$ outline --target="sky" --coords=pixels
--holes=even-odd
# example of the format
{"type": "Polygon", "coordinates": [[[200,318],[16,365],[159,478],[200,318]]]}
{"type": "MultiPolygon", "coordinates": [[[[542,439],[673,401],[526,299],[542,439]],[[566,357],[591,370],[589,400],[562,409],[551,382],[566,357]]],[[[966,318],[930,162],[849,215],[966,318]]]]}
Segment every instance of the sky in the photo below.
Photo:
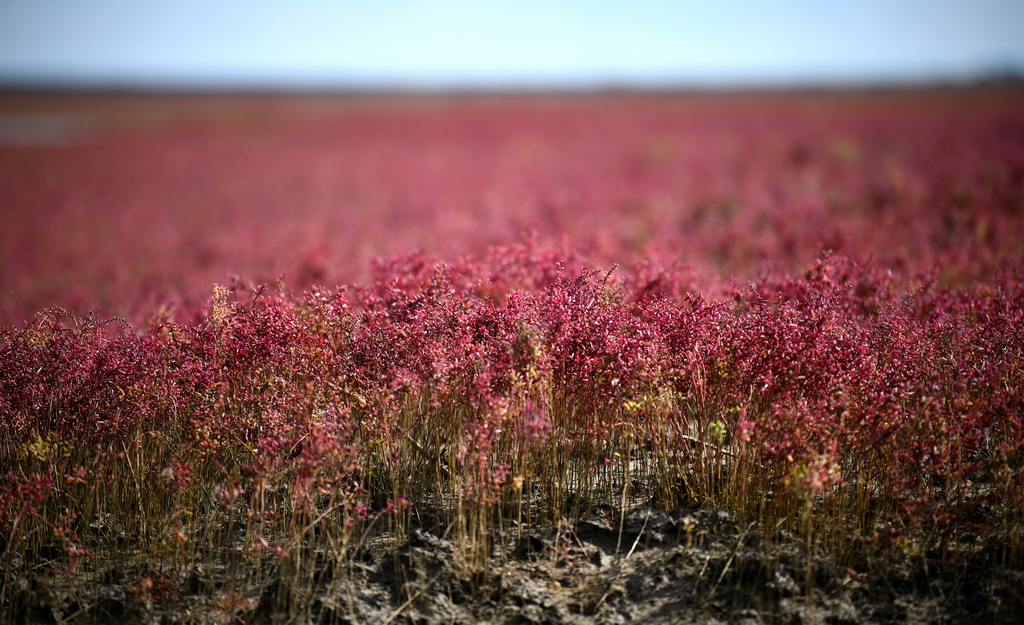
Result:
{"type": "Polygon", "coordinates": [[[855,83],[970,79],[980,73],[1024,70],[1024,0],[515,0],[365,0],[238,0],[0,0],[0,82],[113,85],[450,88],[455,87],[558,87],[855,83]]]}

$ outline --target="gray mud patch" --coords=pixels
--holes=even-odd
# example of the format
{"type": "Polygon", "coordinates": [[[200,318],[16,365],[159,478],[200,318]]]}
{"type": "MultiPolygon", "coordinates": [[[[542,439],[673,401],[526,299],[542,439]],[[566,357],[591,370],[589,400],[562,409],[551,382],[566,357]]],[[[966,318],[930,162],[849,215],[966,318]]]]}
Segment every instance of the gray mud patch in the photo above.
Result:
{"type": "Polygon", "coordinates": [[[595,517],[556,527],[508,531],[487,559],[470,568],[456,544],[434,533],[414,529],[402,546],[366,546],[343,570],[318,574],[298,588],[278,579],[249,594],[237,592],[214,572],[193,573],[181,581],[150,574],[143,586],[109,574],[90,590],[78,588],[61,596],[60,585],[34,579],[33,605],[20,621],[40,623],[250,623],[421,625],[486,623],[508,625],[769,623],[843,625],[866,623],[1024,623],[1024,572],[983,561],[950,563],[944,567],[934,562],[893,562],[882,576],[832,566],[823,558],[805,553],[797,539],[769,542],[722,511],[683,509],[670,513],[640,506],[618,519],[595,517]]]}

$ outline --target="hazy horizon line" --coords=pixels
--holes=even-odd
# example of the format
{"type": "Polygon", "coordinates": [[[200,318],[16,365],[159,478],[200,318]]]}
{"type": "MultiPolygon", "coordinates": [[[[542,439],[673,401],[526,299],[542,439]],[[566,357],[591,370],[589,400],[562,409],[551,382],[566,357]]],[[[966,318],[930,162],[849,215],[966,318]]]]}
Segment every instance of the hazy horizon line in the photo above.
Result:
{"type": "Polygon", "coordinates": [[[967,73],[927,72],[880,75],[814,75],[799,77],[695,77],[619,78],[579,77],[567,79],[471,79],[425,80],[327,78],[273,76],[256,78],[234,77],[156,76],[145,77],[40,75],[14,72],[0,73],[0,91],[189,92],[284,92],[403,93],[576,92],[623,92],[840,90],[922,88],[962,88],[1024,84],[1024,66],[1007,66],[989,68],[967,73]]]}

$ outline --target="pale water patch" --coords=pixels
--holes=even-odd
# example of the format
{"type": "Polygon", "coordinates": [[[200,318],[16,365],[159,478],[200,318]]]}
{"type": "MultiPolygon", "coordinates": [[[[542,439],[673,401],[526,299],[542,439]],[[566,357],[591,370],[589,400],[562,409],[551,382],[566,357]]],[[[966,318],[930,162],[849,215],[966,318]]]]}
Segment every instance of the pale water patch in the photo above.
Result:
{"type": "Polygon", "coordinates": [[[81,139],[90,127],[89,121],[85,116],[73,113],[0,113],[0,146],[56,146],[69,144],[81,139]]]}

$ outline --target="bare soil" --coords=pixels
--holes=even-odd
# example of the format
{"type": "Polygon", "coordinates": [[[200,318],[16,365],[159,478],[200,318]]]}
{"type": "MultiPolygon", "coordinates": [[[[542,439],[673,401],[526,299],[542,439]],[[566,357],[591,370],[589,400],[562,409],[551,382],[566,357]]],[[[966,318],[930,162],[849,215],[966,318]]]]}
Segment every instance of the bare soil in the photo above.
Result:
{"type": "Polygon", "coordinates": [[[414,530],[404,544],[388,547],[387,535],[368,542],[343,574],[334,576],[325,571],[305,589],[294,588],[279,580],[266,583],[258,597],[236,592],[214,572],[196,571],[179,580],[165,576],[106,572],[86,589],[72,580],[49,578],[7,581],[22,584],[26,601],[14,611],[5,610],[0,619],[34,623],[308,623],[429,625],[484,623],[511,625],[766,623],[849,625],[864,623],[1024,623],[1024,571],[995,562],[982,553],[956,562],[938,562],[925,554],[893,555],[884,576],[831,565],[822,557],[808,554],[796,537],[769,542],[722,511],[683,509],[670,513],[639,506],[615,521],[595,517],[559,527],[514,531],[493,549],[488,565],[469,572],[455,544],[431,532],[414,530]]]}

